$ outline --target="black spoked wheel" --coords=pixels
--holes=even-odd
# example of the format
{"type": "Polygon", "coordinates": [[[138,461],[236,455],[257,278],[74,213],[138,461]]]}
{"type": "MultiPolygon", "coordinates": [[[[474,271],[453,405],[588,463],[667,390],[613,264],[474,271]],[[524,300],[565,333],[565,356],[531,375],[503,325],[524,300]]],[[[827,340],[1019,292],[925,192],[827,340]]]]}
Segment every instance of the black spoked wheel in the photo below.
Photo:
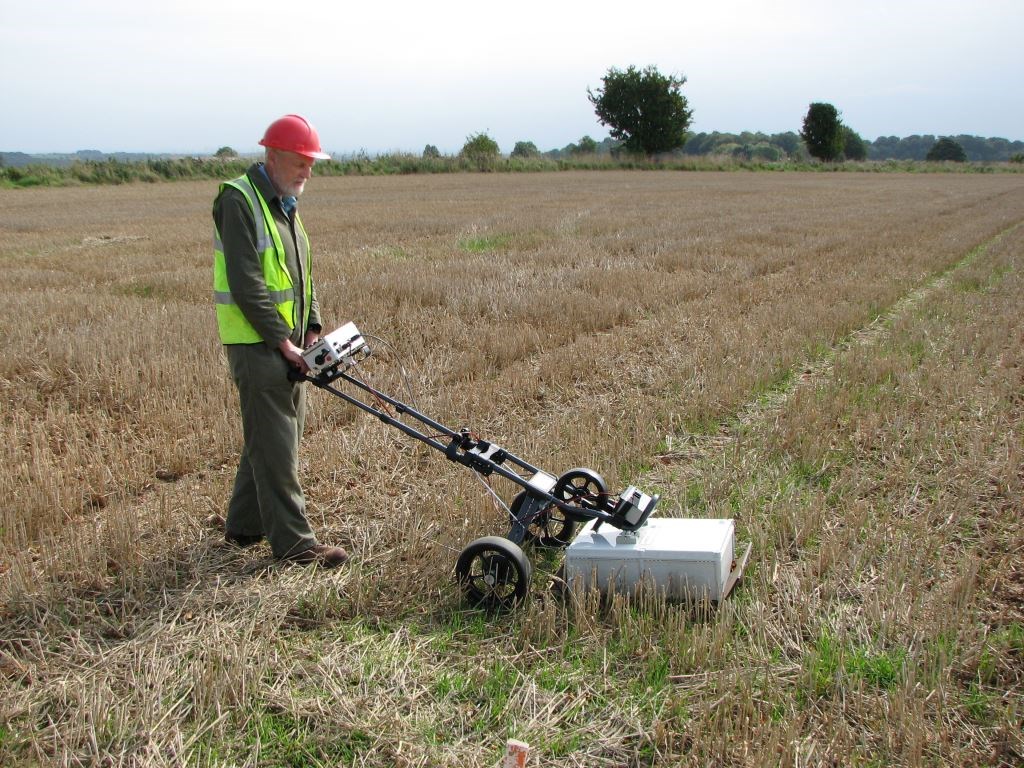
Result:
{"type": "Polygon", "coordinates": [[[519,546],[505,538],[496,536],[488,536],[473,541],[463,549],[456,563],[456,577],[467,601],[476,606],[491,609],[503,610],[513,607],[528,595],[532,569],[530,563],[519,546]]]}
{"type": "Polygon", "coordinates": [[[576,522],[570,518],[557,506],[550,504],[536,512],[527,520],[519,521],[521,509],[527,498],[527,492],[523,491],[514,498],[510,506],[510,522],[513,527],[518,520],[525,528],[525,541],[532,541],[537,546],[544,548],[565,548],[571,541],[576,529],[576,522]]]}
{"type": "Polygon", "coordinates": [[[582,510],[578,515],[568,514],[568,518],[583,521],[590,520],[594,516],[587,513],[603,508],[607,495],[607,487],[602,477],[592,470],[585,468],[575,468],[566,472],[559,477],[552,491],[552,495],[561,500],[572,504],[582,510]]]}

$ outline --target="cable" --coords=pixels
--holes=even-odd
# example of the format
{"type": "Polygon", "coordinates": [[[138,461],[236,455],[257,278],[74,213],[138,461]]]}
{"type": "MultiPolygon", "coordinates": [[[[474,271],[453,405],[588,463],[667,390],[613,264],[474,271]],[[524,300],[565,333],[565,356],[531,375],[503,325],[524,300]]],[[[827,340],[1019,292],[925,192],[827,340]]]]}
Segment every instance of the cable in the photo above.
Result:
{"type": "Polygon", "coordinates": [[[511,509],[505,504],[494,490],[488,481],[479,473],[474,471],[473,473],[484,487],[494,503],[496,511],[504,510],[511,518],[511,509]]]}

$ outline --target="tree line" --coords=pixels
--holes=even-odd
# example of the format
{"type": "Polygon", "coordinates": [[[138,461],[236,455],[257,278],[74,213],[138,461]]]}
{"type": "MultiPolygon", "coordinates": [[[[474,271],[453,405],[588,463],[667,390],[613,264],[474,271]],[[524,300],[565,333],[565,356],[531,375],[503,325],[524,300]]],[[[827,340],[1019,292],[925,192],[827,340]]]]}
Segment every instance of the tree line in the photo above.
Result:
{"type": "MultiPolygon", "coordinates": [[[[913,136],[906,139],[882,137],[875,142],[863,139],[839,119],[839,112],[831,104],[811,104],[800,133],[791,131],[771,134],[757,132],[727,133],[722,132],[700,133],[684,132],[669,150],[644,152],[641,140],[634,136],[610,136],[599,142],[587,135],[563,147],[543,152],[531,141],[517,141],[508,157],[512,160],[552,160],[572,164],[590,158],[612,158],[620,161],[629,158],[668,163],[674,159],[708,157],[726,158],[749,163],[805,163],[813,159],[829,162],[853,161],[998,162],[1024,163],[1024,141],[1011,142],[1003,138],[913,136]]],[[[481,170],[491,170],[502,154],[498,144],[485,133],[470,135],[456,157],[470,160],[481,170]]],[[[434,145],[427,145],[423,153],[423,159],[441,158],[441,154],[434,145]]]]}
{"type": "MultiPolygon", "coordinates": [[[[771,133],[746,131],[738,133],[713,131],[709,132],[687,132],[684,145],[673,154],[682,157],[724,156],[746,161],[780,162],[785,161],[807,161],[811,158],[799,133],[794,131],[771,133]]],[[[865,159],[871,161],[926,161],[931,150],[944,138],[954,141],[962,147],[968,162],[1024,162],[1024,141],[1010,141],[1004,138],[990,138],[967,135],[940,137],[932,135],[902,137],[880,137],[875,140],[861,139],[866,156],[845,159],[865,159]]],[[[599,142],[585,135],[576,142],[571,142],[563,147],[545,151],[538,150],[534,142],[516,142],[512,152],[513,156],[541,156],[556,159],[565,159],[589,152],[601,155],[616,153],[620,148],[620,143],[608,137],[599,142]]]]}
{"type": "MultiPolygon", "coordinates": [[[[868,158],[874,160],[924,160],[930,149],[936,145],[940,138],[933,135],[914,135],[901,138],[895,136],[879,137],[874,142],[868,142],[868,158]]],[[[1010,141],[1004,138],[986,138],[970,135],[945,136],[963,147],[967,160],[973,162],[1002,162],[1011,161],[1016,156],[1024,154],[1024,141],[1010,141]]]]}
{"type": "Polygon", "coordinates": [[[602,79],[602,87],[586,91],[600,123],[607,126],[620,151],[649,155],[683,152],[689,154],[725,153],[750,159],[774,160],[809,156],[825,162],[876,160],[981,161],[1024,161],[1024,142],[974,137],[945,137],[925,136],[899,140],[894,137],[881,137],[875,142],[866,141],[849,125],[844,124],[836,107],[827,102],[812,102],[804,116],[798,136],[788,133],[771,136],[742,134],[738,137],[716,135],[711,141],[705,133],[698,141],[688,130],[693,114],[687,99],[681,92],[686,77],[662,74],[653,66],[641,69],[631,66],[624,70],[611,67],[602,79]]]}

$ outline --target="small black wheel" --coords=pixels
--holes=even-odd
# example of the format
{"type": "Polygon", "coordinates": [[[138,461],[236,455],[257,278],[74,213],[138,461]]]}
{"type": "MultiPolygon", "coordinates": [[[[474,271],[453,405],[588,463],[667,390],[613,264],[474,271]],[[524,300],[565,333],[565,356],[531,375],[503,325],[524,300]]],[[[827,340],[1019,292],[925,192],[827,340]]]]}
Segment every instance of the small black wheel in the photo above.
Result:
{"type": "MultiPolygon", "coordinates": [[[[564,548],[572,541],[576,528],[576,522],[568,517],[563,511],[553,504],[550,504],[534,513],[530,519],[523,522],[525,529],[524,541],[533,541],[536,546],[544,548],[564,548]]],[[[514,498],[510,506],[510,525],[515,526],[518,520],[521,509],[527,498],[527,492],[523,491],[514,498]]]]}
{"type": "Polygon", "coordinates": [[[586,521],[591,519],[595,516],[587,513],[601,509],[605,505],[607,494],[607,486],[601,476],[591,469],[583,468],[575,468],[566,472],[559,477],[552,491],[552,495],[558,499],[572,504],[581,509],[581,513],[577,515],[567,513],[569,518],[579,521],[586,521]]]}
{"type": "Polygon", "coordinates": [[[501,610],[511,608],[525,598],[528,594],[532,572],[531,564],[519,546],[505,538],[496,536],[486,536],[473,541],[463,549],[456,563],[456,574],[458,582],[468,602],[479,607],[501,610]]]}

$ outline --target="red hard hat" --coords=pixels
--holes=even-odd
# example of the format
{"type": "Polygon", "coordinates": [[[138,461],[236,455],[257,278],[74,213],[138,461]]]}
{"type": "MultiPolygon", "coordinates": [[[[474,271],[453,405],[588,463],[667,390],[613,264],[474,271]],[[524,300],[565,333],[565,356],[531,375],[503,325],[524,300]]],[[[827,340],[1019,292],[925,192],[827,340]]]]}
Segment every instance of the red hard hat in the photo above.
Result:
{"type": "Polygon", "coordinates": [[[314,159],[330,159],[330,155],[322,151],[321,145],[317,132],[307,120],[299,115],[290,114],[282,117],[270,124],[259,144],[263,146],[289,151],[314,159]]]}

